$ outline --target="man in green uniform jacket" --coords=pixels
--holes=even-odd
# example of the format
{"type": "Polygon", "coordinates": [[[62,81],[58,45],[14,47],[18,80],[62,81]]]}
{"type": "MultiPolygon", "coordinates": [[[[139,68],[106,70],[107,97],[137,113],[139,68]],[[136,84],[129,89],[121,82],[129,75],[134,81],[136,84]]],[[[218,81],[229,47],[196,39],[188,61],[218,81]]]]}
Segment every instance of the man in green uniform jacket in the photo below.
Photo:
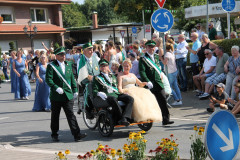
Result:
{"type": "Polygon", "coordinates": [[[63,47],[59,47],[61,48],[56,49],[54,53],[56,56],[56,60],[51,63],[47,66],[46,75],[46,83],[50,86],[51,90],[50,92],[51,108],[51,123],[52,139],[55,143],[59,141],[58,137],[59,125],[59,119],[61,108],[63,108],[66,115],[71,132],[74,137],[75,141],[81,141],[79,140],[87,136],[85,135],[87,134],[81,134],[80,131],[76,118],[73,112],[74,98],[76,98],[78,95],[76,83],[74,79],[74,76],[72,72],[72,66],[68,64],[69,63],[65,61],[65,51],[63,47]]]}
{"type": "Polygon", "coordinates": [[[156,44],[154,41],[150,40],[145,43],[145,44],[147,51],[144,56],[140,58],[139,63],[139,71],[141,78],[142,81],[144,82],[148,82],[147,85],[147,86],[155,96],[157,100],[159,105],[162,112],[162,117],[163,119],[162,124],[165,125],[174,123],[174,122],[169,120],[169,110],[168,110],[165,96],[164,87],[162,80],[162,78],[160,75],[161,72],[159,60],[159,56],[158,54],[154,54],[154,49],[156,44]]]}
{"type": "Polygon", "coordinates": [[[103,59],[99,61],[100,71],[101,71],[99,75],[94,77],[93,82],[93,95],[94,99],[93,102],[94,106],[101,107],[113,106],[112,107],[112,113],[115,120],[118,120],[118,123],[122,125],[128,126],[129,125],[129,121],[127,120],[131,119],[132,111],[132,107],[134,100],[132,97],[126,94],[121,94],[118,92],[117,85],[117,81],[116,77],[112,74],[109,73],[109,62],[104,59],[103,59]],[[118,103],[118,101],[121,101],[125,103],[125,105],[121,107],[118,103]]]}

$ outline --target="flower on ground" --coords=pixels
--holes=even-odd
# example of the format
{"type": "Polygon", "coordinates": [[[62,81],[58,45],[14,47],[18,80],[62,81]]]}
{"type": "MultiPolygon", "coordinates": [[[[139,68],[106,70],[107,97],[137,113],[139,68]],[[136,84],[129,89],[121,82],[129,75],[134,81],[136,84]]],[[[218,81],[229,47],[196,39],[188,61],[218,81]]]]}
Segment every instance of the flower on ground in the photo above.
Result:
{"type": "Polygon", "coordinates": [[[66,149],[65,154],[69,155],[67,154],[70,154],[70,152],[71,151],[67,150],[66,149]]]}

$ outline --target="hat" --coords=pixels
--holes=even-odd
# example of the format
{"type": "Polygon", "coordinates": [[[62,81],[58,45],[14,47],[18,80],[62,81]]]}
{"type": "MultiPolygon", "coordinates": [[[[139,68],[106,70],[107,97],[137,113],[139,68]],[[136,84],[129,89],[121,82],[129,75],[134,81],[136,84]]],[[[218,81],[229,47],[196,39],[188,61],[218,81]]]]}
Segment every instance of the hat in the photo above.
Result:
{"type": "Polygon", "coordinates": [[[225,89],[225,85],[223,83],[219,83],[215,86],[225,89]]]}
{"type": "Polygon", "coordinates": [[[57,48],[54,52],[55,55],[57,55],[61,53],[64,53],[65,55],[65,48],[64,47],[61,47],[57,48]]]}
{"type": "Polygon", "coordinates": [[[104,65],[109,65],[109,62],[107,60],[103,59],[102,59],[98,62],[99,66],[104,65]]]}
{"type": "Polygon", "coordinates": [[[152,40],[148,40],[145,44],[145,46],[155,46],[156,44],[156,42],[152,40]]]}
{"type": "Polygon", "coordinates": [[[93,48],[92,44],[89,42],[87,43],[85,43],[82,48],[84,49],[82,50],[89,48],[93,48]]]}
{"type": "Polygon", "coordinates": [[[133,54],[135,53],[130,53],[129,55],[134,58],[137,57],[133,54]]]}

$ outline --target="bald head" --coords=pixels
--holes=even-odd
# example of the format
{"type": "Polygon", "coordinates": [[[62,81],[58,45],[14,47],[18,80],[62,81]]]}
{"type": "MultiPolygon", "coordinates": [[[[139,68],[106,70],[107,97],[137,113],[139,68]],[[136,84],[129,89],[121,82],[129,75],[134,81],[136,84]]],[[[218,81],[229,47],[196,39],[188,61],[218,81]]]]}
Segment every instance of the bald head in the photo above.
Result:
{"type": "Polygon", "coordinates": [[[185,36],[182,34],[181,33],[178,37],[178,41],[181,42],[183,42],[185,40],[185,36]]]}

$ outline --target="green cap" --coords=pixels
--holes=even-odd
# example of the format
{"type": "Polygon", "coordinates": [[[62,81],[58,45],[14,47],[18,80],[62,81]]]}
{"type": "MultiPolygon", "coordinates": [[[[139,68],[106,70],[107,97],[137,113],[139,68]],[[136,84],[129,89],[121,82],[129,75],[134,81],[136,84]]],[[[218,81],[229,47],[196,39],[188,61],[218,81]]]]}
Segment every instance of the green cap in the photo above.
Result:
{"type": "Polygon", "coordinates": [[[55,56],[56,55],[57,55],[61,53],[65,53],[65,48],[64,47],[60,47],[58,48],[54,51],[55,56]]]}
{"type": "Polygon", "coordinates": [[[152,40],[148,40],[145,44],[145,46],[155,46],[156,44],[156,42],[152,40]]]}
{"type": "Polygon", "coordinates": [[[83,50],[88,48],[92,48],[93,47],[91,43],[89,42],[90,43],[85,43],[82,48],[83,48],[83,50]]]}
{"type": "Polygon", "coordinates": [[[107,60],[103,59],[102,59],[98,62],[99,66],[104,65],[109,65],[109,62],[107,60]]]}

